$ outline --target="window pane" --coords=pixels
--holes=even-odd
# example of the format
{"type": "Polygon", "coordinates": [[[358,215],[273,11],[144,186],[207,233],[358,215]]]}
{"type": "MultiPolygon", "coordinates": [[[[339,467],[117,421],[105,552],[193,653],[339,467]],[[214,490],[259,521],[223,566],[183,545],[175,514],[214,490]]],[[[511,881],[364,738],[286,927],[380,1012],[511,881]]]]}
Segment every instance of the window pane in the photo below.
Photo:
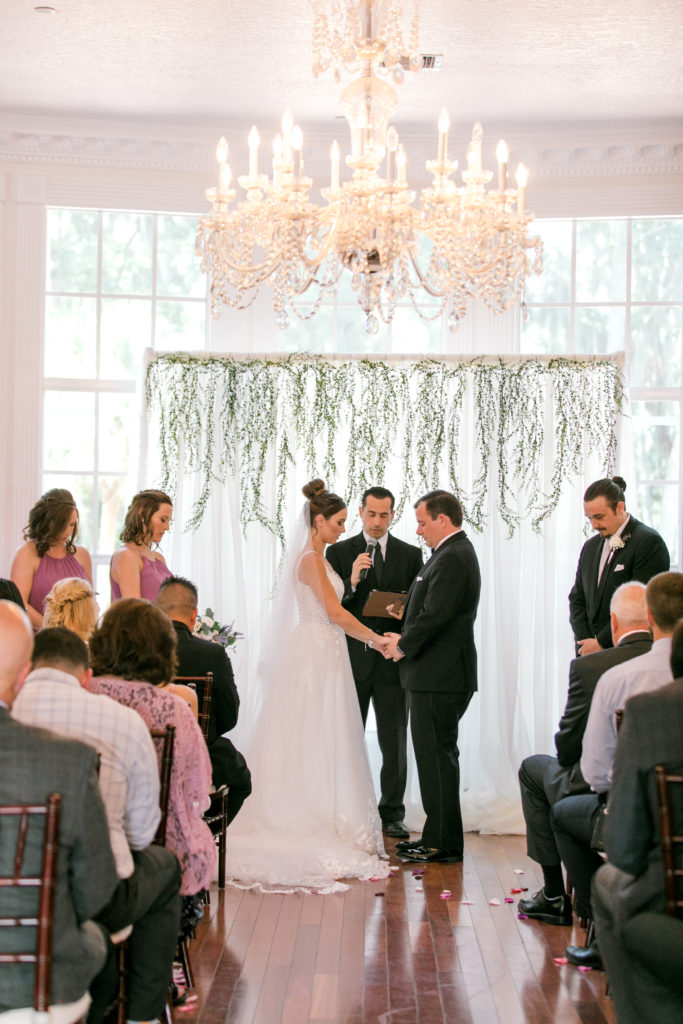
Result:
{"type": "Polygon", "coordinates": [[[135,396],[131,394],[111,394],[101,393],[99,399],[99,453],[98,469],[104,472],[128,472],[130,465],[130,457],[132,438],[137,436],[139,427],[135,396]]]}
{"type": "Polygon", "coordinates": [[[543,241],[543,270],[541,276],[532,275],[526,282],[526,297],[528,302],[536,303],[543,302],[562,303],[570,301],[571,293],[572,221],[540,221],[531,223],[529,230],[531,236],[540,235],[543,241]]]}
{"type": "MultiPolygon", "coordinates": [[[[126,478],[123,474],[119,476],[105,476],[99,477],[98,484],[99,513],[98,532],[98,552],[113,552],[120,544],[119,537],[122,529],[129,496],[127,491],[126,478]]],[[[107,595],[109,590],[107,585],[107,595]]]]}
{"type": "Polygon", "coordinates": [[[678,565],[679,556],[677,543],[680,511],[678,496],[678,489],[677,485],[663,486],[642,486],[638,486],[638,508],[636,514],[638,519],[655,528],[662,536],[668,548],[671,559],[671,563],[674,568],[678,565]]]}
{"type": "Polygon", "coordinates": [[[206,343],[206,303],[188,302],[158,301],[156,307],[155,338],[155,350],[190,351],[204,348],[206,343]]]}
{"type": "MultiPolygon", "coordinates": [[[[322,306],[314,317],[308,320],[300,320],[294,314],[289,314],[289,327],[283,332],[279,333],[283,350],[287,352],[304,352],[327,353],[335,351],[334,317],[334,309],[333,305],[322,306]]],[[[307,308],[302,305],[302,309],[307,308]]]]}
{"type": "Polygon", "coordinates": [[[625,307],[577,307],[576,312],[575,337],[575,351],[579,353],[592,354],[602,354],[625,349],[625,307]]]}
{"type": "Polygon", "coordinates": [[[64,378],[96,378],[96,350],[97,300],[93,298],[48,297],[46,303],[45,349],[45,376],[64,378]]]}
{"type": "Polygon", "coordinates": [[[627,222],[620,220],[616,221],[600,220],[598,221],[581,221],[577,223],[576,262],[576,300],[580,302],[598,302],[623,301],[626,297],[626,274],[627,222]]]}
{"type": "Polygon", "coordinates": [[[205,275],[201,273],[199,260],[195,253],[195,239],[197,228],[197,217],[169,216],[164,215],[158,217],[157,234],[157,294],[165,296],[178,296],[202,298],[206,296],[207,282],[205,275]]]}
{"type": "Polygon", "coordinates": [[[49,209],[47,216],[48,255],[47,260],[47,291],[95,293],[97,289],[98,229],[98,211],[63,210],[49,209]]]}
{"type": "Polygon", "coordinates": [[[635,401],[632,405],[634,451],[637,478],[644,480],[674,480],[678,478],[679,464],[679,443],[680,405],[676,402],[653,402],[635,401]]]}
{"type": "Polygon", "coordinates": [[[681,307],[633,307],[631,315],[631,353],[630,382],[632,387],[651,386],[679,387],[681,382],[681,307]]]}
{"type": "Polygon", "coordinates": [[[683,276],[683,220],[652,220],[634,220],[632,228],[632,300],[649,302],[666,301],[680,301],[683,276]]]}
{"type": "Polygon", "coordinates": [[[153,219],[150,215],[115,213],[104,213],[103,220],[102,286],[103,293],[132,295],[151,294],[152,284],[153,219]]]}
{"type": "Polygon", "coordinates": [[[95,581],[95,586],[98,604],[102,613],[108,608],[111,602],[111,591],[109,575],[110,569],[109,560],[105,563],[99,563],[94,567],[95,581]]]}
{"type": "Polygon", "coordinates": [[[93,477],[89,475],[75,475],[51,473],[46,473],[43,477],[43,487],[44,491],[57,487],[69,490],[73,496],[79,512],[79,527],[77,543],[92,553],[94,549],[93,524],[93,477]]]}
{"type": "Polygon", "coordinates": [[[94,466],[95,408],[95,397],[93,393],[54,391],[46,390],[44,402],[44,466],[46,470],[73,471],[93,470],[94,466]]]}
{"type": "Polygon", "coordinates": [[[525,318],[523,317],[520,347],[522,352],[543,354],[547,353],[570,354],[570,309],[565,307],[527,307],[525,318]]]}
{"type": "Polygon", "coordinates": [[[133,379],[138,375],[144,349],[151,345],[151,300],[133,299],[102,299],[100,368],[100,377],[106,379],[133,379]]]}
{"type": "MultiPolygon", "coordinates": [[[[397,309],[392,322],[392,332],[391,349],[392,353],[420,354],[424,355],[440,353],[443,347],[442,315],[433,320],[424,320],[414,308],[402,306],[397,309]]],[[[427,310],[428,315],[433,316],[434,310],[427,310]]]]}
{"type": "Polygon", "coordinates": [[[389,327],[380,320],[378,332],[370,335],[365,328],[366,317],[363,310],[357,304],[353,306],[338,306],[338,338],[337,351],[342,352],[372,354],[378,352],[386,352],[390,350],[389,333],[389,327]]]}

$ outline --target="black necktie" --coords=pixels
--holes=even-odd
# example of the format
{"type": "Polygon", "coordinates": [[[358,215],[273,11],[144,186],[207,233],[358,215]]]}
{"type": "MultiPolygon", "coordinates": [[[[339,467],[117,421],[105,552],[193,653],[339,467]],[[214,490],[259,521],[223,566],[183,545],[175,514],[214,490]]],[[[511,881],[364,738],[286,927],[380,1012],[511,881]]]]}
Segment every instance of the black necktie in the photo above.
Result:
{"type": "Polygon", "coordinates": [[[375,548],[373,560],[373,566],[378,585],[381,585],[382,572],[384,564],[384,561],[380,544],[378,543],[375,548]]]}

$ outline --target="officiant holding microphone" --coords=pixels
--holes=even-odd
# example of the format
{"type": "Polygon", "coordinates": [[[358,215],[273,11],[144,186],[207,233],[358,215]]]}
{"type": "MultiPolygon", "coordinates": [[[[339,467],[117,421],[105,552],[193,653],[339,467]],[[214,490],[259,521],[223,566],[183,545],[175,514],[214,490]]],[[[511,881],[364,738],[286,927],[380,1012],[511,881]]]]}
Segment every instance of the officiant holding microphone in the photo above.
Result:
{"type": "MultiPolygon", "coordinates": [[[[407,592],[422,567],[423,561],[420,548],[393,537],[388,530],[395,515],[393,494],[387,488],[376,486],[364,491],[359,512],[363,528],[361,532],[347,540],[328,546],[325,556],[344,583],[342,605],[368,627],[383,635],[389,627],[387,618],[364,616],[363,610],[372,591],[407,592]]],[[[359,641],[346,636],[363,722],[365,726],[371,699],[376,717],[378,741],[382,757],[380,780],[381,795],[378,807],[385,835],[398,839],[406,839],[410,835],[403,822],[407,766],[406,753],[408,712],[406,691],[401,688],[398,665],[359,641]]]]}

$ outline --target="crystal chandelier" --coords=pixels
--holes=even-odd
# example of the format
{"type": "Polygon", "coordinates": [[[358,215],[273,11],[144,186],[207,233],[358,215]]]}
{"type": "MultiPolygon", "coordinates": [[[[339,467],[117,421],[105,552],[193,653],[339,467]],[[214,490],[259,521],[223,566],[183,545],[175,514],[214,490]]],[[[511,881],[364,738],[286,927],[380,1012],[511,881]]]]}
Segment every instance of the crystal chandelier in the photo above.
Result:
{"type": "Polygon", "coordinates": [[[386,79],[402,82],[405,68],[415,72],[423,65],[418,49],[418,0],[413,0],[412,21],[404,33],[400,0],[314,0],[313,73],[316,77],[331,67],[338,81],[344,68],[358,76],[341,91],[341,106],[351,132],[351,153],[345,158],[352,177],[342,182],[339,145],[332,143],[330,185],[320,191],[327,205],[319,207],[308,198],[314,182],[303,174],[303,136],[288,110],[273,144],[272,177],[258,172],[259,135],[254,126],[249,135],[249,172],[237,179],[245,196],[236,206],[226,139],[217,144],[218,186],[205,192],[213,208],[198,224],[197,249],[203,271],[209,275],[213,316],[225,304],[238,309],[249,307],[263,283],[273,288],[277,327],[287,328],[291,315],[309,320],[347,272],[370,334],[391,321],[397,302],[409,296],[421,317],[434,320],[447,310],[449,329],[456,330],[472,298],[478,298],[497,314],[520,300],[528,274],[542,272],[541,238],[529,237],[527,229],[534,215],[525,210],[526,169],[519,165],[515,187],[508,187],[507,146],[499,142],[497,188],[487,189],[494,173],[482,169],[482,128],[475,124],[460,185],[452,179],[459,165],[448,157],[449,118],[443,109],[438,118],[438,155],[425,166],[434,179],[422,192],[419,209],[406,177],[406,153],[390,120],[398,105],[396,92],[386,79]]]}

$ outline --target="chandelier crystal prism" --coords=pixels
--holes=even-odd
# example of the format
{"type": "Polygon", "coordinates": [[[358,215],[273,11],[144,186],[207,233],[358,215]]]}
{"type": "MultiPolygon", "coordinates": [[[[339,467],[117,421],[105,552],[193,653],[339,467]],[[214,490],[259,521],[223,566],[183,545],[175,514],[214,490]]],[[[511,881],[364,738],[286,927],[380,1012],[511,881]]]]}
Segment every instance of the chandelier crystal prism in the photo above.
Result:
{"type": "Polygon", "coordinates": [[[508,187],[508,151],[503,141],[496,150],[498,173],[494,188],[488,188],[494,172],[482,169],[482,127],[475,123],[460,186],[453,179],[459,163],[448,158],[449,117],[445,109],[439,114],[437,156],[425,165],[433,180],[416,206],[406,175],[406,153],[391,122],[399,101],[389,79],[399,85],[406,69],[415,73],[423,64],[418,49],[419,10],[414,0],[409,25],[404,26],[401,4],[395,0],[314,0],[313,76],[332,68],[338,81],[344,69],[358,75],[341,92],[341,107],[350,127],[351,150],[345,161],[353,174],[342,182],[339,145],[332,143],[330,185],[320,191],[327,205],[319,207],[308,198],[314,182],[303,174],[303,136],[288,109],[273,144],[272,177],[258,172],[259,137],[255,126],[249,134],[249,173],[237,179],[244,196],[236,205],[226,139],[217,144],[218,186],[205,192],[212,210],[199,221],[196,249],[210,282],[212,316],[217,317],[223,304],[240,310],[249,306],[264,283],[272,287],[276,326],[286,329],[292,316],[310,320],[326,295],[334,293],[347,273],[371,335],[391,320],[398,302],[410,299],[421,317],[433,320],[447,312],[449,329],[456,330],[473,298],[498,314],[520,301],[528,275],[542,270],[542,242],[527,233],[534,215],[525,209],[526,169],[519,165],[515,187],[508,187]]]}

